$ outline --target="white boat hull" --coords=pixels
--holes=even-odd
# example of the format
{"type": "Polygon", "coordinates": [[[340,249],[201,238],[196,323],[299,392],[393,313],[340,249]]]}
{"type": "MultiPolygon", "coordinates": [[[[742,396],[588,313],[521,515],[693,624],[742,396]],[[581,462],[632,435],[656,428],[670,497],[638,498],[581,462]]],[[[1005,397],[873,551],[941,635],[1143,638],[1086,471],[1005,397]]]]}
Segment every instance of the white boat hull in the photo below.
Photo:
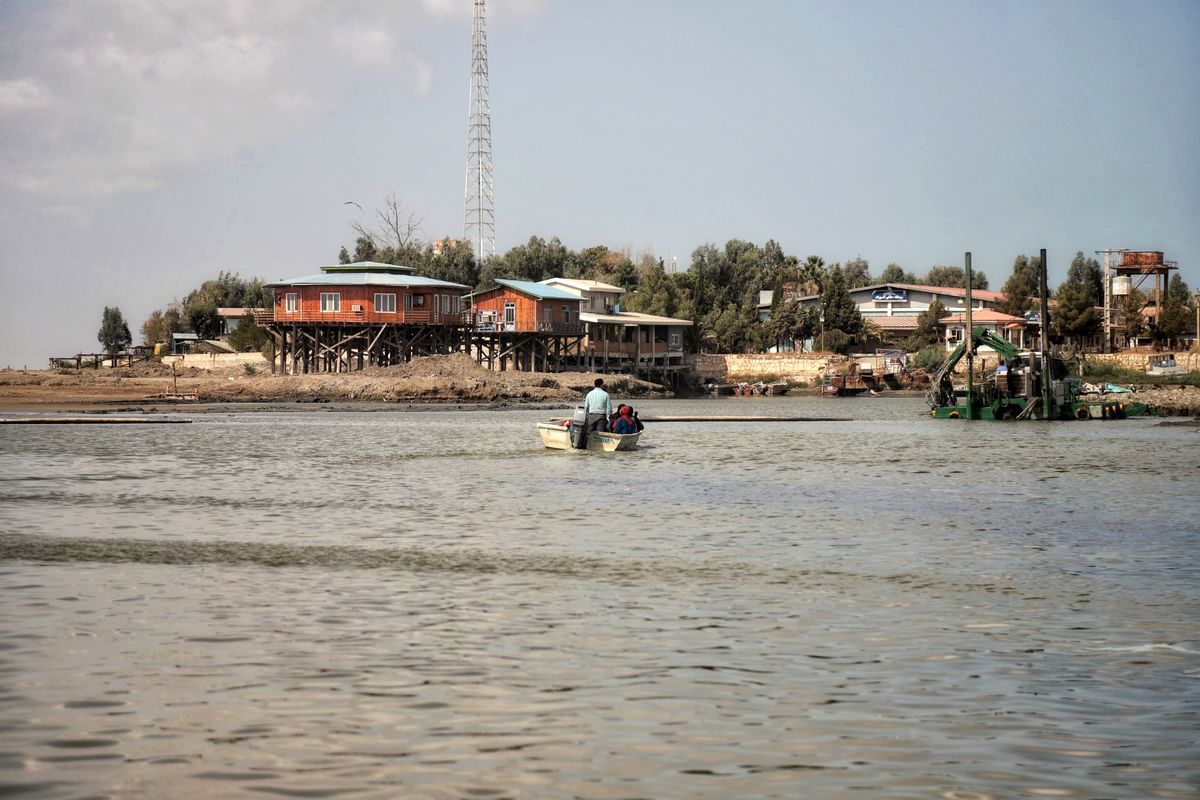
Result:
{"type": "MultiPolygon", "coordinates": [[[[634,450],[643,431],[639,431],[635,433],[623,435],[609,432],[593,432],[589,434],[586,449],[607,452],[634,450]]],[[[571,449],[570,433],[567,425],[552,423],[539,423],[537,427],[543,443],[546,448],[563,450],[571,449]]]]}

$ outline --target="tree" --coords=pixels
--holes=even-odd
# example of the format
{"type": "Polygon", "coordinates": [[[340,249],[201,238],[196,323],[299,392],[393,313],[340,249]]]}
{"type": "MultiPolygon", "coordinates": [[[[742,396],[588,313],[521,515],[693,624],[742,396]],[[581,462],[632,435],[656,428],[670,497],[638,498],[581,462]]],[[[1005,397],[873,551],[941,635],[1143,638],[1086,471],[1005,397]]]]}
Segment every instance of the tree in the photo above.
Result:
{"type": "Polygon", "coordinates": [[[418,237],[425,218],[405,208],[403,201],[394,192],[383,199],[383,207],[376,210],[376,225],[372,228],[360,222],[351,223],[351,227],[359,236],[359,241],[367,240],[374,249],[390,248],[395,255],[411,255],[424,249],[424,242],[418,237]]]}
{"type": "Polygon", "coordinates": [[[1150,327],[1150,334],[1156,345],[1170,345],[1188,329],[1188,325],[1192,322],[1192,313],[1185,302],[1181,302],[1179,297],[1172,295],[1169,289],[1163,300],[1163,308],[1158,308],[1154,318],[1154,322],[1150,327]]]}
{"type": "Polygon", "coordinates": [[[268,337],[265,331],[255,324],[253,317],[249,316],[243,316],[228,338],[229,344],[236,350],[241,352],[259,351],[268,341],[268,337]]]}
{"type": "Polygon", "coordinates": [[[997,305],[997,311],[1015,316],[1022,316],[1034,307],[1034,298],[1039,295],[1039,258],[1020,255],[1014,260],[1013,271],[1001,290],[1004,297],[997,305]]]}
{"type": "Polygon", "coordinates": [[[192,305],[188,310],[188,321],[192,330],[201,339],[213,339],[219,337],[222,331],[222,321],[215,305],[209,304],[192,305]]]}
{"type": "Polygon", "coordinates": [[[142,325],[141,329],[144,345],[151,346],[158,343],[170,344],[173,334],[182,331],[184,327],[183,319],[177,307],[171,306],[165,312],[158,310],[153,311],[142,325]]]}
{"type": "Polygon", "coordinates": [[[111,354],[123,351],[132,343],[132,336],[119,308],[115,307],[110,308],[106,306],[103,311],[102,318],[102,323],[97,337],[105,352],[111,354]]]}
{"type": "Polygon", "coordinates": [[[868,261],[860,257],[857,257],[847,262],[843,269],[845,284],[848,289],[852,289],[869,285],[873,282],[870,273],[869,265],[868,261]]]}
{"type": "MultiPolygon", "coordinates": [[[[965,288],[965,271],[963,267],[939,265],[930,268],[923,281],[923,285],[957,288],[965,288]]],[[[981,271],[972,269],[972,289],[988,290],[989,282],[985,273],[981,271]]]]}
{"type": "Polygon", "coordinates": [[[1084,287],[1093,306],[1103,306],[1103,275],[1099,262],[1093,258],[1086,258],[1081,250],[1076,252],[1067,273],[1066,282],[1075,285],[1084,287]]]}
{"type": "Polygon", "coordinates": [[[917,283],[917,279],[911,273],[907,273],[902,267],[894,263],[889,263],[882,272],[879,278],[879,283],[904,283],[913,284],[917,283]]]}
{"type": "Polygon", "coordinates": [[[1129,340],[1135,341],[1146,329],[1145,322],[1142,311],[1148,301],[1145,294],[1137,289],[1132,289],[1129,294],[1125,296],[1118,309],[1117,318],[1117,325],[1122,334],[1129,340]]]}
{"type": "Polygon", "coordinates": [[[808,295],[819,294],[824,284],[826,275],[825,262],[820,256],[810,255],[798,268],[802,294],[808,295]]]}
{"type": "Polygon", "coordinates": [[[942,337],[940,320],[949,315],[949,311],[936,297],[928,308],[918,315],[916,329],[906,343],[908,350],[917,350],[930,346],[938,344],[942,337]]]}
{"type": "Polygon", "coordinates": [[[778,348],[783,342],[791,342],[798,347],[802,347],[804,341],[811,338],[814,333],[814,316],[797,301],[793,299],[781,303],[773,312],[769,322],[769,331],[778,348]]]}
{"type": "Polygon", "coordinates": [[[821,321],[821,348],[842,351],[863,332],[863,322],[862,317],[846,286],[843,270],[836,264],[827,271],[826,284],[820,298],[821,321]],[[829,337],[832,332],[840,332],[845,338],[844,344],[841,337],[829,337]]]}
{"type": "Polygon", "coordinates": [[[1099,329],[1101,318],[1095,307],[1087,285],[1081,280],[1073,282],[1070,279],[1059,287],[1056,296],[1057,304],[1051,318],[1052,329],[1060,336],[1072,338],[1081,346],[1083,339],[1096,333],[1099,329]]]}

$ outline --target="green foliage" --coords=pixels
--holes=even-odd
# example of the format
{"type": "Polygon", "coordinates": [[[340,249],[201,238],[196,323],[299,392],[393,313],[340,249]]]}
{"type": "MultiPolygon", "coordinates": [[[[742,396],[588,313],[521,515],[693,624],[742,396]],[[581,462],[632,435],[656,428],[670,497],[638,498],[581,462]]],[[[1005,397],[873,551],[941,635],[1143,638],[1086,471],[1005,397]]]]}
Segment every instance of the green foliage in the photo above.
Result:
{"type": "Polygon", "coordinates": [[[1083,251],[1077,251],[1067,272],[1066,283],[1084,288],[1092,306],[1103,306],[1103,274],[1099,262],[1093,258],[1085,258],[1083,251]]]}
{"type": "Polygon", "coordinates": [[[1200,372],[1192,372],[1174,375],[1150,375],[1141,370],[1130,369],[1110,362],[1091,359],[1086,359],[1084,363],[1081,377],[1084,381],[1092,383],[1108,382],[1120,385],[1140,384],[1145,385],[1161,385],[1200,386],[1200,372]]]}
{"type": "Polygon", "coordinates": [[[214,339],[220,336],[222,331],[222,321],[215,306],[205,303],[188,307],[188,321],[192,330],[200,339],[214,339]]]}
{"type": "MultiPolygon", "coordinates": [[[[938,265],[930,268],[922,283],[926,285],[956,288],[965,288],[965,271],[964,267],[938,265]]],[[[972,269],[972,289],[987,290],[989,285],[988,278],[984,272],[972,269]]]]}
{"type": "Polygon", "coordinates": [[[846,287],[850,289],[871,285],[873,281],[870,273],[868,260],[857,257],[847,262],[843,268],[844,279],[846,287]]]}
{"type": "Polygon", "coordinates": [[[1155,321],[1150,327],[1150,333],[1156,345],[1169,345],[1191,326],[1191,313],[1186,303],[1182,302],[1168,291],[1164,299],[1163,307],[1158,310],[1155,321]]]}
{"type": "Polygon", "coordinates": [[[264,330],[256,325],[252,317],[247,316],[240,319],[238,324],[228,337],[229,344],[236,350],[240,352],[248,352],[261,350],[269,338],[264,330]]]}
{"type": "Polygon", "coordinates": [[[160,310],[153,311],[142,325],[141,330],[144,345],[151,346],[157,343],[170,344],[173,334],[184,330],[184,321],[177,307],[171,306],[164,312],[160,310]]]}
{"type": "Polygon", "coordinates": [[[917,278],[911,273],[906,272],[900,265],[891,262],[883,271],[879,278],[879,283],[900,283],[917,284],[917,278]]]}
{"type": "Polygon", "coordinates": [[[1145,332],[1146,328],[1145,320],[1142,314],[1142,309],[1147,305],[1147,299],[1144,293],[1135,288],[1122,300],[1117,313],[1117,328],[1128,340],[1135,340],[1145,332]]]}
{"type": "Polygon", "coordinates": [[[820,337],[820,350],[823,351],[844,354],[850,352],[852,343],[851,335],[839,329],[826,329],[820,337]]]}
{"type": "Polygon", "coordinates": [[[132,336],[119,308],[115,307],[110,308],[106,306],[103,311],[102,318],[102,323],[97,336],[98,340],[106,353],[115,353],[123,351],[132,343],[132,336]]]}
{"type": "Polygon", "coordinates": [[[1061,285],[1056,293],[1057,305],[1051,317],[1052,330],[1060,336],[1072,338],[1081,343],[1083,338],[1093,335],[1099,331],[1101,316],[1094,306],[1089,287],[1082,278],[1076,282],[1069,280],[1061,285]]]}
{"type": "Polygon", "coordinates": [[[945,349],[939,346],[933,345],[921,349],[910,357],[909,363],[912,367],[925,370],[930,372],[935,370],[947,359],[947,353],[945,349]]]}
{"type": "Polygon", "coordinates": [[[906,342],[907,349],[914,350],[936,345],[941,341],[942,333],[940,320],[949,315],[949,311],[940,301],[935,298],[928,308],[920,313],[917,318],[917,325],[913,334],[906,342]]]}
{"type": "Polygon", "coordinates": [[[843,270],[836,264],[827,273],[826,285],[821,294],[820,301],[823,330],[825,334],[823,338],[824,348],[829,348],[827,334],[835,330],[840,331],[852,340],[863,333],[863,319],[847,288],[843,270]]]}
{"type": "Polygon", "coordinates": [[[777,306],[768,322],[767,328],[777,347],[784,342],[790,342],[799,347],[814,334],[813,315],[796,300],[790,300],[777,306]]]}
{"type": "Polygon", "coordinates": [[[1001,290],[1005,297],[997,304],[997,311],[1015,316],[1022,316],[1034,307],[1039,291],[1039,257],[1020,255],[1014,261],[1013,271],[1001,290]]]}

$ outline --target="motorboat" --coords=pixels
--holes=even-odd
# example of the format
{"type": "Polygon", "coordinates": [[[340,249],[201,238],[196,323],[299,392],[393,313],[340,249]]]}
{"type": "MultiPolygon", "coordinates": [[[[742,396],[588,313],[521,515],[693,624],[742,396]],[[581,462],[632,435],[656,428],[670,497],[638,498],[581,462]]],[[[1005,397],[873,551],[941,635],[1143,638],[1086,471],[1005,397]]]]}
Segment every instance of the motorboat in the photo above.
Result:
{"type": "MultiPolygon", "coordinates": [[[[644,430],[629,434],[619,434],[610,432],[592,431],[587,438],[586,450],[608,452],[634,450],[644,430]]],[[[572,449],[570,419],[554,419],[548,422],[538,423],[537,428],[544,446],[550,449],[567,450],[572,449]]]]}

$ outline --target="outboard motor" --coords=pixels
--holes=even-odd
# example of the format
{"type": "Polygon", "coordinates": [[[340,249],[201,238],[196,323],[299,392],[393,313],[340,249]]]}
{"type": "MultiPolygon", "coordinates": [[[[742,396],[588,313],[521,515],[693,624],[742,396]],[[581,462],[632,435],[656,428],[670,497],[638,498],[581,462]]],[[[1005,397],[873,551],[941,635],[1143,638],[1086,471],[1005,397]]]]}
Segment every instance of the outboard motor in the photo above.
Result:
{"type": "Polygon", "coordinates": [[[576,408],[572,420],[570,428],[571,446],[574,449],[585,449],[587,445],[588,434],[587,429],[587,417],[586,408],[581,406],[576,408]]]}

